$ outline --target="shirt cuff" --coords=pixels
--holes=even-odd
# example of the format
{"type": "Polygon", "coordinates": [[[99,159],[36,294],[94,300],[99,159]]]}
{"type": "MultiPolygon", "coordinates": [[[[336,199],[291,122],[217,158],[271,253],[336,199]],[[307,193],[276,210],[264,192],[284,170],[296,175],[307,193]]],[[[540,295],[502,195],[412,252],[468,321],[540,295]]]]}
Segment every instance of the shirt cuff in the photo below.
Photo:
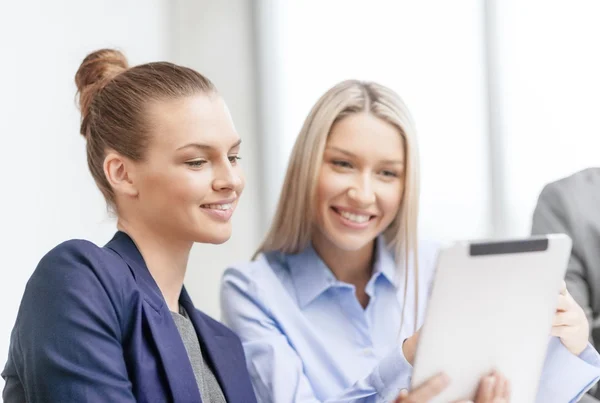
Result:
{"type": "Polygon", "coordinates": [[[538,393],[537,402],[551,403],[552,402],[577,402],[600,378],[600,356],[596,350],[589,344],[586,348],[579,356],[575,356],[561,343],[559,338],[552,337],[549,344],[548,351],[538,393]]]}
{"type": "Polygon", "coordinates": [[[408,389],[410,384],[410,380],[413,368],[409,362],[405,358],[400,344],[393,349],[387,356],[382,359],[376,369],[373,385],[382,401],[394,401],[402,389],[408,389]]]}
{"type": "Polygon", "coordinates": [[[596,349],[589,343],[588,343],[587,347],[583,350],[578,357],[582,360],[591,365],[600,369],[600,355],[596,349]]]}

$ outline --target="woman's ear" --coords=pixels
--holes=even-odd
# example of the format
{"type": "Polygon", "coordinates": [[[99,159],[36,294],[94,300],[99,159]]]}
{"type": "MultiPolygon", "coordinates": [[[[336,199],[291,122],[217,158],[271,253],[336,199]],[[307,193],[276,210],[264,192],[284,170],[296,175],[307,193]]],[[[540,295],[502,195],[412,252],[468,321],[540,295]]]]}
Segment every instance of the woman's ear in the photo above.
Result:
{"type": "Polygon", "coordinates": [[[108,182],[116,195],[118,194],[130,197],[137,197],[139,192],[134,181],[135,177],[135,165],[128,159],[113,151],[109,151],[105,158],[103,166],[104,172],[108,182]]]}

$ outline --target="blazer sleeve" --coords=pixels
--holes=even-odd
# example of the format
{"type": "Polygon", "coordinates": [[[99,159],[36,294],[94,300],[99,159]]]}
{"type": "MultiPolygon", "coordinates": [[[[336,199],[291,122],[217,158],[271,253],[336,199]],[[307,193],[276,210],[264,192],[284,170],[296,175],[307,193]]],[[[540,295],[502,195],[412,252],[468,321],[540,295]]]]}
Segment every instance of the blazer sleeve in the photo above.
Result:
{"type": "MultiPolygon", "coordinates": [[[[556,182],[546,186],[540,194],[537,205],[534,211],[532,223],[532,234],[564,233],[570,236],[573,241],[573,246],[568,264],[566,278],[567,288],[575,300],[584,310],[590,325],[591,330],[593,321],[592,312],[590,301],[590,292],[586,267],[582,259],[581,246],[576,229],[578,225],[576,216],[577,212],[570,209],[564,194],[556,182]]],[[[590,332],[590,341],[594,346],[594,341],[590,332]]]]}
{"type": "Polygon", "coordinates": [[[118,281],[109,282],[102,273],[104,252],[94,245],[79,241],[60,245],[43,258],[26,286],[15,326],[12,333],[9,351],[9,367],[4,372],[18,377],[27,401],[31,403],[76,401],[81,402],[101,401],[120,402],[135,402],[123,355],[121,340],[122,331],[117,308],[122,302],[118,281]]]}

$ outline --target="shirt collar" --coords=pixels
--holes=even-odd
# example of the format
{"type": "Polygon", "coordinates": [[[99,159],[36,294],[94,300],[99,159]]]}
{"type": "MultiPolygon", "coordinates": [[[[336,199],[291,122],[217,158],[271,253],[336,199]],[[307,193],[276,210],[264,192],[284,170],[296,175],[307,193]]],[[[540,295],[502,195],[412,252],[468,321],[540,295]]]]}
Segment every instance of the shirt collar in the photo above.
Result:
{"type": "MultiPolygon", "coordinates": [[[[290,254],[285,256],[295,288],[299,305],[302,309],[330,288],[336,286],[350,286],[346,284],[338,281],[330,270],[316,252],[312,245],[310,245],[297,254],[290,254]]],[[[393,254],[381,235],[376,241],[375,257],[373,267],[373,273],[370,283],[374,281],[380,276],[385,277],[391,284],[395,286],[396,275],[396,265],[393,254]]]]}
{"type": "Polygon", "coordinates": [[[286,256],[287,261],[296,291],[298,302],[301,308],[306,306],[328,289],[334,285],[337,281],[331,270],[327,267],[311,245],[310,245],[297,254],[291,254],[286,256]]]}
{"type": "Polygon", "coordinates": [[[376,241],[375,259],[373,265],[373,274],[372,279],[379,275],[383,275],[392,285],[397,286],[396,280],[398,271],[397,266],[392,249],[387,244],[383,236],[379,236],[376,241]]]}

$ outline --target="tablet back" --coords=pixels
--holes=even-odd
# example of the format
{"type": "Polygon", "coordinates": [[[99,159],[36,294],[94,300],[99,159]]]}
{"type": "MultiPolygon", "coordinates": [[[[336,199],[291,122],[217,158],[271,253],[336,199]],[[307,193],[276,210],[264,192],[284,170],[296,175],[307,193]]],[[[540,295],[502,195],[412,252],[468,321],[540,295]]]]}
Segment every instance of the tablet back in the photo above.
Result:
{"type": "Polygon", "coordinates": [[[511,403],[530,403],[535,401],[541,372],[547,350],[551,325],[571,250],[571,238],[562,234],[517,240],[480,243],[461,242],[441,249],[416,356],[412,385],[417,386],[436,373],[443,371],[449,375],[452,384],[433,402],[445,402],[474,397],[480,378],[496,368],[511,381],[511,403]]]}

